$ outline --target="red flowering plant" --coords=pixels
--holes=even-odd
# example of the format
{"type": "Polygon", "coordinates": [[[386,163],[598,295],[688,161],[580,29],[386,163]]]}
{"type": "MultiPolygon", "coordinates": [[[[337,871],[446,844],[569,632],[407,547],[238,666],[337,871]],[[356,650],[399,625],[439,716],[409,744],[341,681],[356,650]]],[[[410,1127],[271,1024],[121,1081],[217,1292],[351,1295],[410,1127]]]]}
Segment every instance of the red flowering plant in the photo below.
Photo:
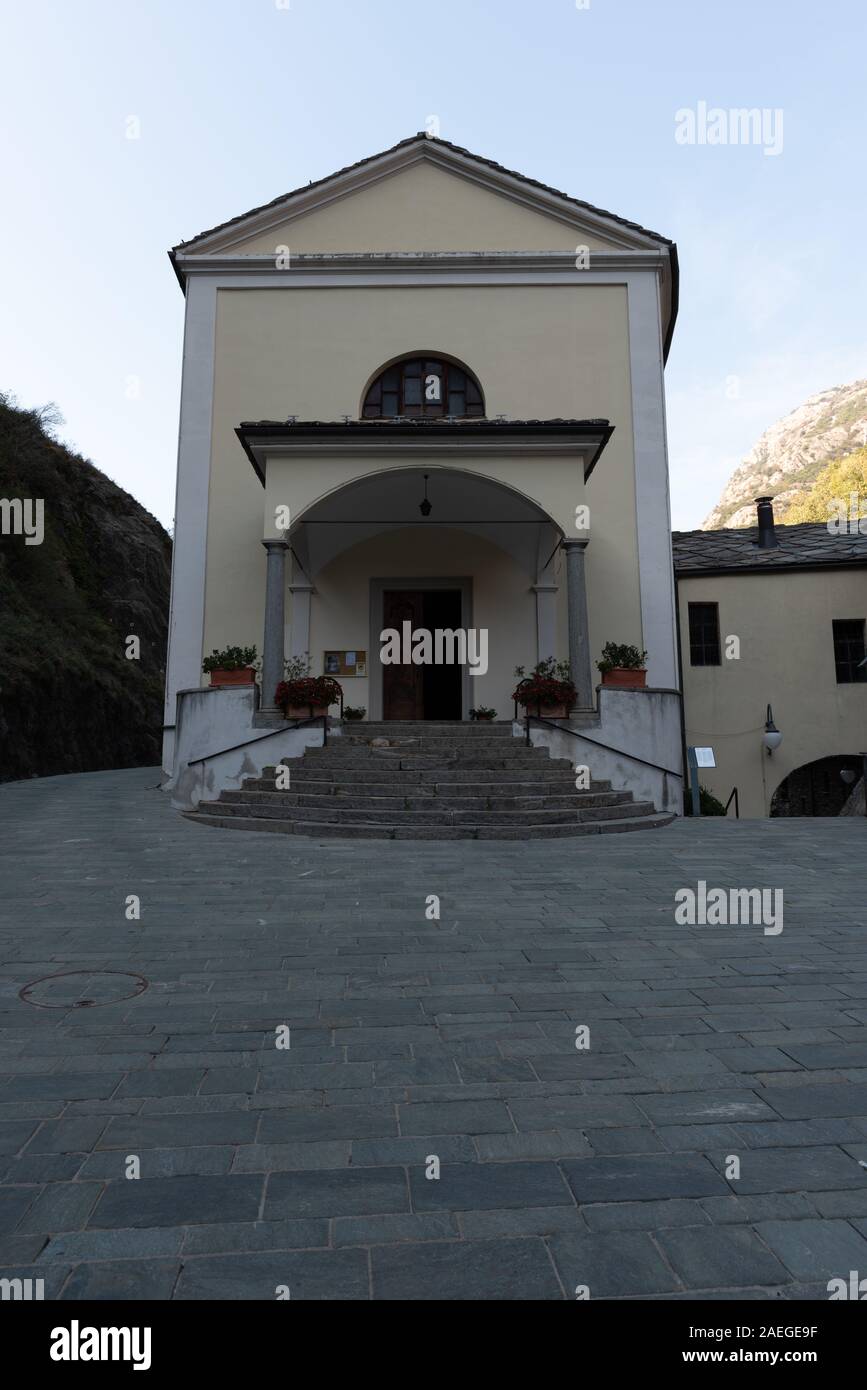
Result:
{"type": "Polygon", "coordinates": [[[573,706],[577,696],[576,689],[571,679],[569,663],[551,657],[539,662],[527,676],[524,667],[515,667],[515,675],[521,678],[512,696],[520,705],[538,707],[564,706],[568,709],[573,706]]]}
{"type": "Polygon", "coordinates": [[[275,694],[275,703],[286,712],[286,708],[326,708],[341,701],[342,689],[338,682],[325,675],[315,677],[309,676],[309,660],[306,653],[303,657],[296,657],[286,662],[286,678],[278,684],[275,694]]]}

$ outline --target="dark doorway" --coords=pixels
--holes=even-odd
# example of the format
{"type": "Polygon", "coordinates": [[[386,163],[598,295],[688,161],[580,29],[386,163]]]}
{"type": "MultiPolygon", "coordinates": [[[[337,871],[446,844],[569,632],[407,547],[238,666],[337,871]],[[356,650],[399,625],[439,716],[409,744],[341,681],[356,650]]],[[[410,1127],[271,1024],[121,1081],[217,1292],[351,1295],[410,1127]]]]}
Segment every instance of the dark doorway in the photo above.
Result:
{"type": "MultiPolygon", "coordinates": [[[[463,668],[459,665],[434,665],[383,665],[383,716],[385,720],[461,720],[463,668]]],[[[401,630],[406,620],[416,629],[423,628],[433,633],[438,629],[459,629],[462,625],[461,590],[437,589],[422,591],[385,591],[383,598],[383,627],[401,630]]]]}
{"type": "Polygon", "coordinates": [[[862,773],[862,759],[859,755],[826,757],[795,769],[783,780],[773,795],[770,812],[771,817],[837,816],[853,790],[853,786],[862,773]]]}

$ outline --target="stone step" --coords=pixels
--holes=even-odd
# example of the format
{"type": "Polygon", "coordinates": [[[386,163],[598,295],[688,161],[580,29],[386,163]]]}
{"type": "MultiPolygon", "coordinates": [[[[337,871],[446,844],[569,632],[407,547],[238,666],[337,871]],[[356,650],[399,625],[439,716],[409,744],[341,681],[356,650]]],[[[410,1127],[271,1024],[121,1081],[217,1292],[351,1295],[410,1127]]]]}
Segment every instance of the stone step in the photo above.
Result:
{"type": "MultiPolygon", "coordinates": [[[[294,807],[284,804],[259,803],[235,800],[202,803],[203,812],[246,818],[283,819],[351,825],[360,823],[429,826],[483,824],[493,825],[578,823],[622,818],[625,809],[624,805],[580,809],[576,808],[504,811],[447,810],[442,808],[417,810],[373,809],[370,805],[359,808],[345,808],[339,804],[327,807],[294,807]]],[[[628,809],[630,817],[635,818],[654,814],[652,803],[630,803],[628,809]]]]}
{"type": "Polygon", "coordinates": [[[527,810],[574,810],[578,811],[624,805],[632,801],[632,792],[573,792],[569,795],[541,795],[527,794],[514,796],[488,795],[439,795],[433,794],[377,795],[348,790],[331,790],[325,793],[251,789],[246,786],[242,791],[228,790],[221,792],[218,803],[234,802],[254,806],[270,806],[280,808],[306,806],[324,809],[368,809],[380,811],[427,810],[508,811],[527,810]]]}
{"type": "Polygon", "coordinates": [[[382,760],[409,755],[415,756],[476,757],[488,755],[498,759],[513,756],[529,757],[538,760],[549,758],[548,750],[539,746],[526,744],[523,740],[515,739],[442,740],[408,739],[385,747],[359,740],[335,739],[323,746],[312,746],[306,750],[306,756],[328,759],[338,757],[351,758],[356,760],[375,759],[382,760]]]}
{"type": "Polygon", "coordinates": [[[274,820],[251,817],[234,817],[197,811],[183,813],[186,818],[204,826],[237,830],[296,835],[312,838],[343,838],[409,840],[521,840],[574,837],[598,834],[620,833],[664,827],[676,818],[670,815],[658,814],[605,821],[531,825],[467,825],[434,827],[360,824],[346,825],[304,821],[274,820]]]}
{"type": "MultiPolygon", "coordinates": [[[[419,756],[453,759],[469,757],[491,757],[497,759],[517,754],[537,754],[542,752],[517,741],[511,742],[497,739],[485,740],[444,740],[440,743],[434,740],[409,739],[386,747],[376,747],[363,741],[345,740],[335,740],[329,743],[326,749],[311,749],[311,752],[329,757],[336,756],[386,759],[390,757],[419,756]]],[[[546,749],[543,756],[548,757],[546,749]]]]}
{"type": "Polygon", "coordinates": [[[348,770],[376,767],[412,770],[456,768],[471,769],[507,770],[514,767],[538,768],[542,766],[566,771],[571,765],[566,759],[554,762],[546,757],[541,760],[531,752],[518,751],[484,755],[475,752],[463,755],[456,751],[450,753],[426,754],[394,751],[366,754],[311,749],[304,760],[311,768],[320,766],[348,770]]]}
{"type": "MultiPolygon", "coordinates": [[[[291,787],[337,785],[350,789],[379,787],[438,786],[488,786],[503,789],[531,786],[540,792],[574,789],[575,771],[566,765],[561,773],[556,763],[550,768],[469,769],[459,768],[414,770],[408,769],[332,769],[319,763],[315,769],[301,760],[288,760],[284,766],[289,768],[291,787]]],[[[275,784],[276,768],[265,768],[263,777],[247,781],[250,788],[266,790],[275,784]]],[[[592,780],[588,791],[604,791],[611,789],[610,780],[592,780]]]]}
{"type": "Polygon", "coordinates": [[[634,802],[631,790],[613,789],[609,781],[598,781],[585,791],[576,790],[574,766],[569,759],[551,759],[546,748],[525,745],[510,723],[496,725],[407,723],[348,726],[326,746],[305,749],[303,757],[289,760],[290,788],[278,791],[275,767],[266,768],[262,776],[246,779],[241,790],[224,790],[217,801],[203,803],[187,816],[204,825],[323,837],[409,839],[417,840],[553,838],[651,828],[667,824],[673,817],[658,814],[650,802],[634,802]],[[372,748],[372,738],[388,737],[390,747],[372,748]]]}
{"type": "Polygon", "coordinates": [[[444,736],[471,738],[480,737],[513,737],[513,725],[511,720],[490,722],[482,721],[386,721],[367,722],[344,721],[341,726],[344,736],[367,738],[380,737],[397,738],[411,736],[440,737],[444,736]]]}
{"type": "Polygon", "coordinates": [[[460,744],[461,748],[469,748],[478,744],[510,744],[513,735],[507,727],[500,734],[487,728],[479,734],[465,734],[449,733],[444,729],[437,734],[360,734],[343,732],[335,742],[368,746],[373,742],[388,739],[389,744],[403,745],[410,744],[429,744],[433,748],[441,748],[448,744],[460,744]]]}

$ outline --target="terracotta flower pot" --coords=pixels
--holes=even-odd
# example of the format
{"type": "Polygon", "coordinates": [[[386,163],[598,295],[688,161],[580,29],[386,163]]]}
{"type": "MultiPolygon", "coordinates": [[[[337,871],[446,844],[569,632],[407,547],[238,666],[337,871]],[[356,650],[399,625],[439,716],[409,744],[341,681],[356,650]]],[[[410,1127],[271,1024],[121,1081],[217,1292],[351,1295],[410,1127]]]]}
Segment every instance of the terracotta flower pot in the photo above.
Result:
{"type": "Polygon", "coordinates": [[[328,713],[328,706],[313,706],[311,711],[311,706],[297,706],[289,705],[283,707],[283,716],[288,720],[306,720],[312,717],[320,717],[328,713]]]}
{"type": "Polygon", "coordinates": [[[619,688],[642,689],[646,687],[646,669],[622,668],[617,667],[603,673],[602,678],[602,684],[619,688]]]}
{"type": "Polygon", "coordinates": [[[241,686],[254,684],[256,672],[253,666],[227,670],[214,670],[210,672],[210,686],[241,686]]]}

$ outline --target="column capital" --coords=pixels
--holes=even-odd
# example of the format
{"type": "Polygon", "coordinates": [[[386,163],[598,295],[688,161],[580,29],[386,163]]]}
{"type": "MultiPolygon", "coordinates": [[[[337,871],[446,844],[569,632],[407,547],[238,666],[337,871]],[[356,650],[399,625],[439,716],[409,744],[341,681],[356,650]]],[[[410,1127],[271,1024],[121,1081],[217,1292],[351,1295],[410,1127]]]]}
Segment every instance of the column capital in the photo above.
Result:
{"type": "Polygon", "coordinates": [[[289,550],[289,543],[284,539],[268,538],[270,539],[263,539],[261,543],[269,553],[273,550],[289,550]]]}
{"type": "Polygon", "coordinates": [[[560,544],[565,548],[578,547],[585,549],[589,543],[590,536],[582,538],[578,537],[566,537],[564,536],[560,544]]]}

